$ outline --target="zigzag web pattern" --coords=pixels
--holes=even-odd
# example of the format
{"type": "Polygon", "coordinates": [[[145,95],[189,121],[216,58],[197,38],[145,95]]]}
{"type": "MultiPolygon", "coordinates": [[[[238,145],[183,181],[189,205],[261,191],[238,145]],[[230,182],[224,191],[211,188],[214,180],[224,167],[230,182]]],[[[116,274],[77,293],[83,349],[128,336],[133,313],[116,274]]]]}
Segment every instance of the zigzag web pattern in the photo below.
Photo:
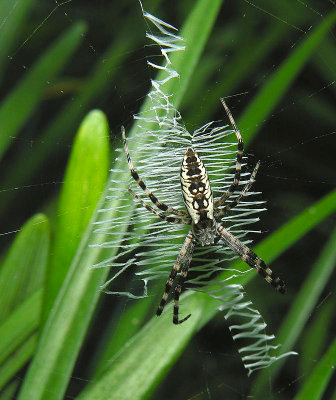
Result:
{"type": "MultiPolygon", "coordinates": [[[[179,180],[180,164],[187,147],[193,147],[201,157],[208,171],[213,191],[217,196],[228,188],[233,179],[237,146],[234,132],[220,122],[213,121],[206,124],[191,134],[186,130],[180,114],[173,105],[169,86],[174,80],[179,81],[179,75],[172,65],[171,54],[185,50],[184,39],[177,35],[177,28],[142,10],[150,30],[146,35],[155,45],[159,46],[163,61],[162,65],[148,60],[148,65],[158,73],[159,78],[151,80],[151,89],[147,96],[150,100],[150,107],[135,116],[136,128],[128,141],[133,163],[140,176],[161,201],[178,209],[184,209],[179,180]],[[226,139],[233,134],[233,140],[226,139]]],[[[118,257],[111,257],[93,266],[94,268],[111,267],[111,277],[101,288],[107,293],[123,295],[133,298],[140,298],[148,296],[149,282],[159,279],[166,279],[188,230],[186,226],[168,223],[158,219],[136,202],[131,210],[128,187],[132,187],[141,196],[145,196],[131,178],[123,149],[119,149],[118,159],[124,159],[123,168],[113,168],[111,176],[118,176],[118,180],[111,178],[108,198],[114,200],[118,206],[118,215],[112,220],[97,223],[96,233],[108,234],[112,239],[98,246],[119,250],[118,257]],[[139,285],[124,292],[117,291],[113,287],[114,281],[131,268],[135,268],[136,283],[142,282],[142,288],[139,292],[139,285]],[[124,236],[120,239],[120,232],[124,232],[124,236]]],[[[224,316],[229,322],[233,319],[243,320],[243,323],[229,325],[234,340],[248,339],[251,344],[240,348],[242,360],[250,375],[254,370],[267,367],[279,359],[295,353],[291,352],[272,357],[269,352],[279,348],[270,344],[274,336],[265,334],[266,325],[258,311],[252,308],[252,303],[245,300],[242,286],[219,281],[209,281],[213,275],[224,269],[223,261],[237,258],[230,250],[221,244],[216,246],[196,248],[190,271],[193,277],[197,271],[197,277],[189,280],[189,284],[219,301],[218,309],[226,312],[224,316]]],[[[249,233],[258,232],[248,227],[259,220],[257,213],[265,210],[263,201],[251,199],[260,193],[252,192],[229,214],[222,219],[224,226],[247,245],[250,241],[243,238],[249,233]]],[[[247,183],[250,173],[242,173],[240,187],[247,183]]],[[[234,270],[232,277],[242,273],[234,270]]]]}

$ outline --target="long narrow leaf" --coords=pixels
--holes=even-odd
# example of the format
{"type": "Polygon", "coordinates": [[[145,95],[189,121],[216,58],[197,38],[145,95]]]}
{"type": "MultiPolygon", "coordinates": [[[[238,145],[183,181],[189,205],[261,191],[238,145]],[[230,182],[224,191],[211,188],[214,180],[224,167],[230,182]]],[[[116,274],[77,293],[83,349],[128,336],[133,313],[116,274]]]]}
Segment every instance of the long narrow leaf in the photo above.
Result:
{"type": "MultiPolygon", "coordinates": [[[[291,307],[290,311],[286,317],[277,336],[278,341],[282,344],[283,351],[291,350],[294,344],[300,336],[305,324],[317,302],[322,291],[336,265],[336,229],[331,236],[322,253],[306,280],[297,297],[291,307]]],[[[253,391],[256,397],[260,398],[265,391],[268,380],[269,374],[274,378],[283,364],[283,359],[271,367],[270,371],[263,371],[258,378],[255,383],[253,391]]]]}
{"type": "Polygon", "coordinates": [[[87,115],[79,128],[72,150],[61,192],[57,215],[55,237],[52,252],[52,259],[48,274],[45,294],[44,315],[44,320],[46,320],[53,303],[64,280],[83,233],[92,216],[107,179],[109,163],[109,144],[108,140],[109,130],[105,115],[101,111],[95,110],[87,115]]]}
{"type": "Polygon", "coordinates": [[[309,318],[300,338],[299,357],[300,371],[298,376],[306,376],[311,373],[316,363],[316,360],[320,359],[325,345],[328,341],[328,336],[333,323],[334,307],[334,303],[331,298],[316,308],[317,313],[309,318]]]}
{"type": "Polygon", "coordinates": [[[38,214],[30,219],[23,227],[15,239],[0,270],[0,323],[4,321],[13,310],[24,300],[44,285],[49,247],[49,225],[48,221],[44,215],[38,214]]]}
{"type": "MultiPolygon", "coordinates": [[[[12,353],[14,353],[19,345],[37,329],[40,323],[42,303],[42,288],[33,293],[19,306],[10,315],[0,326],[0,364],[12,353]]],[[[15,358],[14,354],[13,358],[15,358]]]]}
{"type": "Polygon", "coordinates": [[[334,339],[327,352],[315,368],[311,375],[308,378],[305,384],[302,389],[299,393],[294,400],[301,400],[312,399],[317,400],[321,399],[329,381],[332,375],[335,371],[336,355],[336,339],[334,339]]]}
{"type": "Polygon", "coordinates": [[[0,389],[2,389],[9,381],[15,377],[18,373],[27,363],[32,357],[37,346],[38,340],[38,334],[39,333],[35,332],[24,341],[21,345],[17,347],[13,356],[9,356],[0,366],[0,389]]]}
{"type": "Polygon", "coordinates": [[[249,142],[253,133],[258,130],[262,123],[273,109],[275,105],[284,95],[286,91],[295,78],[309,58],[313,55],[315,50],[323,40],[336,21],[336,10],[326,18],[319,25],[293,52],[284,62],[273,75],[265,84],[246,111],[239,120],[240,131],[244,132],[244,141],[249,142]]]}
{"type": "Polygon", "coordinates": [[[68,31],[59,38],[55,42],[47,52],[41,56],[39,60],[33,65],[27,73],[0,105],[0,159],[8,147],[13,137],[17,136],[18,131],[26,121],[40,100],[48,83],[54,79],[64,66],[78,46],[83,36],[85,29],[85,24],[81,23],[77,23],[68,31]]]}
{"type": "Polygon", "coordinates": [[[28,0],[14,4],[5,0],[0,0],[0,19],[1,23],[0,32],[0,79],[2,79],[6,64],[8,63],[9,57],[8,57],[20,30],[20,27],[27,14],[30,10],[34,4],[36,0],[28,0]]]}

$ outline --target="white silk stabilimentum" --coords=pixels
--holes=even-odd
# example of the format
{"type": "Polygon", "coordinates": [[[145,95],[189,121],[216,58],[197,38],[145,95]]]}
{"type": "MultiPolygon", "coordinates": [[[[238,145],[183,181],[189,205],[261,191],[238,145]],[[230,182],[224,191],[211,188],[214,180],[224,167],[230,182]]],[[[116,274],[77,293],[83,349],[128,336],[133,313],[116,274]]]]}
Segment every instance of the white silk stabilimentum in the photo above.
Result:
{"type": "MultiPolygon", "coordinates": [[[[161,20],[143,11],[143,15],[148,22],[150,31],[146,36],[160,49],[162,65],[149,61],[148,64],[159,77],[151,81],[152,89],[148,94],[149,104],[146,110],[135,116],[136,124],[130,136],[126,134],[134,167],[149,188],[161,201],[172,207],[184,210],[180,184],[180,166],[187,147],[193,147],[206,166],[215,198],[224,193],[233,181],[237,147],[234,131],[218,122],[210,122],[190,134],[185,128],[181,116],[172,103],[172,93],[168,92],[173,81],[179,80],[179,75],[172,65],[170,55],[184,50],[185,44],[183,38],[177,35],[177,29],[161,20]]],[[[104,284],[103,289],[107,293],[123,295],[133,298],[147,297],[151,281],[159,279],[167,279],[185,237],[190,227],[160,220],[132,198],[128,191],[129,186],[150,205],[150,201],[130,176],[124,151],[119,149],[120,154],[115,164],[121,167],[112,169],[108,199],[118,202],[118,213],[112,220],[100,222],[95,232],[109,235],[110,240],[98,246],[115,249],[118,255],[107,259],[92,267],[111,267],[110,279],[104,284]],[[136,278],[125,291],[119,291],[116,279],[131,270],[136,278]],[[121,165],[120,159],[125,160],[121,165]]],[[[245,300],[242,286],[211,279],[222,271],[227,269],[228,261],[237,257],[230,249],[220,244],[207,247],[197,247],[188,274],[193,277],[186,282],[196,290],[201,291],[218,300],[218,309],[224,311],[234,340],[244,339],[244,345],[239,351],[249,375],[255,370],[267,367],[277,360],[295,353],[291,352],[276,356],[269,354],[278,347],[270,344],[274,336],[265,334],[266,325],[258,311],[252,308],[252,303],[245,300]],[[246,346],[246,338],[250,344],[246,346]]],[[[265,210],[262,200],[251,200],[260,193],[251,192],[221,221],[227,229],[245,243],[250,243],[244,238],[247,233],[255,232],[247,227],[258,221],[257,213],[265,210]]],[[[240,186],[232,198],[239,196],[239,188],[243,187],[248,181],[250,174],[242,172],[240,186]]],[[[242,273],[234,270],[230,279],[242,273]]]]}

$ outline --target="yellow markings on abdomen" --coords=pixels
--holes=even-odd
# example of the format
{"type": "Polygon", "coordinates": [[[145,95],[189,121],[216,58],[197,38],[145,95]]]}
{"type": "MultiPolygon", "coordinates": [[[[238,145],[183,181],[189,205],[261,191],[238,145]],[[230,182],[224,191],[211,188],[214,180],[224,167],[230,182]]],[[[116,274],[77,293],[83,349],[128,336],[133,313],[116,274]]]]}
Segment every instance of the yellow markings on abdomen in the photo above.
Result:
{"type": "Polygon", "coordinates": [[[192,148],[188,148],[182,161],[180,177],[181,175],[181,183],[183,196],[186,207],[195,224],[197,224],[201,218],[205,217],[213,220],[213,197],[206,169],[203,163],[197,154],[192,148]]]}

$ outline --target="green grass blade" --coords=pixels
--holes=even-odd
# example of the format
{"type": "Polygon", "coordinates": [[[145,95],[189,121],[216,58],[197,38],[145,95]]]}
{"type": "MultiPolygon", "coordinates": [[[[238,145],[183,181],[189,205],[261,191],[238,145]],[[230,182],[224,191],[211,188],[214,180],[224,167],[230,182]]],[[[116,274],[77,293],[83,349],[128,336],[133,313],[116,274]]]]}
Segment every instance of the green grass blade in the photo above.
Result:
{"type": "Polygon", "coordinates": [[[21,302],[43,286],[45,281],[47,260],[49,245],[49,225],[48,221],[44,215],[38,214],[30,219],[23,227],[15,239],[10,249],[0,270],[0,323],[4,321],[8,316],[21,302]]]}
{"type": "Polygon", "coordinates": [[[186,41],[186,48],[184,52],[176,52],[172,58],[172,63],[176,71],[180,72],[181,80],[172,80],[172,86],[170,87],[165,86],[166,93],[173,93],[174,104],[176,108],[178,108],[189,85],[192,75],[195,70],[210,34],[212,28],[218,15],[222,0],[215,0],[211,1],[205,0],[195,2],[195,4],[186,22],[181,30],[180,34],[186,41]]]}
{"type": "Polygon", "coordinates": [[[68,271],[83,234],[91,218],[97,203],[104,189],[108,174],[109,162],[109,128],[105,115],[100,111],[94,110],[87,115],[80,126],[73,145],[70,159],[67,167],[60,197],[56,223],[55,238],[53,243],[52,256],[47,281],[43,317],[45,321],[68,271]]]}
{"type": "Polygon", "coordinates": [[[299,393],[293,400],[301,400],[312,399],[317,400],[321,399],[326,388],[329,382],[331,377],[335,370],[336,358],[336,339],[334,339],[327,352],[315,368],[312,373],[306,381],[303,387],[299,393]]]}
{"type": "Polygon", "coordinates": [[[43,95],[48,82],[54,79],[64,66],[78,46],[83,36],[85,29],[85,24],[81,23],[77,23],[68,31],[59,38],[55,42],[47,52],[42,55],[36,63],[32,66],[24,77],[3,101],[0,105],[0,156],[1,158],[10,144],[12,137],[17,136],[17,132],[27,120],[43,95]]]}
{"type": "Polygon", "coordinates": [[[0,393],[0,400],[10,400],[15,399],[15,394],[20,384],[20,380],[19,377],[8,384],[0,393]]]}
{"type": "MultiPolygon", "coordinates": [[[[183,96],[189,85],[194,71],[196,67],[212,28],[219,11],[222,0],[198,0],[189,14],[187,20],[179,33],[185,40],[187,44],[185,51],[176,52],[170,55],[171,63],[173,67],[180,75],[180,80],[172,79],[164,85],[165,93],[173,93],[173,104],[178,109],[181,103],[183,96]],[[206,13],[207,18],[203,18],[206,13]]],[[[151,99],[147,96],[141,108],[140,113],[146,112],[152,107],[151,99]]],[[[158,73],[156,79],[159,81],[166,78],[166,73],[163,71],[158,73]]],[[[132,129],[128,136],[132,136],[132,132],[138,128],[134,123],[132,129]]],[[[147,128],[150,129],[149,123],[147,128]]]]}
{"type": "Polygon", "coordinates": [[[1,306],[0,333],[0,389],[9,381],[28,360],[32,356],[31,336],[37,329],[40,323],[42,307],[42,288],[45,282],[49,243],[49,223],[44,215],[38,214],[29,220],[23,227],[15,239],[0,270],[0,302],[1,306]]]}
{"type": "MultiPolygon", "coordinates": [[[[196,95],[192,100],[192,107],[186,116],[186,120],[198,125],[204,124],[209,118],[214,111],[220,107],[219,98],[230,95],[241,82],[249,76],[267,56],[268,53],[272,51],[279,41],[284,39],[284,36],[289,33],[282,25],[272,25],[269,29],[266,34],[261,37],[258,35],[253,38],[250,37],[248,42],[241,46],[233,57],[227,60],[226,64],[221,67],[223,71],[220,79],[216,80],[216,84],[209,88],[209,84],[211,84],[211,80],[209,79],[208,87],[204,87],[203,92],[207,94],[208,90],[210,93],[206,95],[206,102],[202,96],[196,95]],[[253,52],[248,50],[254,48],[253,52]]],[[[198,76],[195,81],[200,81],[198,76]]],[[[217,64],[216,69],[220,67],[217,64]]]]}
{"type": "Polygon", "coordinates": [[[7,64],[10,57],[9,56],[10,51],[13,46],[20,31],[20,27],[29,11],[34,6],[35,0],[28,0],[14,4],[5,0],[0,0],[0,19],[1,23],[0,32],[0,80],[1,80],[7,64]]]}
{"type": "MultiPolygon", "coordinates": [[[[153,389],[156,383],[178,356],[194,332],[201,327],[218,312],[217,308],[218,304],[215,300],[199,292],[189,293],[183,299],[184,307],[192,311],[192,317],[185,323],[178,327],[178,335],[176,335],[176,328],[171,322],[171,308],[164,313],[162,319],[154,317],[116,356],[103,374],[95,382],[90,384],[82,393],[79,400],[87,400],[93,398],[101,398],[112,399],[117,392],[120,399],[133,398],[143,398],[144,394],[153,389]],[[144,363],[149,356],[153,367],[144,368],[144,363]],[[177,342],[172,344],[171,339],[172,335],[177,342]],[[141,380],[141,388],[137,385],[137,390],[135,386],[141,380]],[[128,389],[132,395],[126,398],[128,389]],[[164,332],[171,332],[167,337],[164,332]],[[148,355],[149,345],[152,350],[148,355]],[[142,357],[142,362],[138,361],[142,357]]],[[[270,262],[292,245],[307,232],[336,210],[336,190],[329,195],[307,209],[268,238],[257,247],[259,253],[264,248],[267,261],[270,262]],[[279,242],[279,238],[287,239],[279,242]]],[[[239,279],[239,283],[246,283],[258,275],[252,272],[239,279]]],[[[245,265],[238,261],[233,264],[232,268],[247,269],[245,265]]],[[[223,272],[218,279],[225,279],[231,272],[223,272]]]]}
{"type": "MultiPolygon", "coordinates": [[[[306,279],[300,291],[282,325],[277,336],[277,341],[282,344],[281,351],[286,352],[292,349],[294,344],[299,338],[304,326],[317,302],[322,291],[336,265],[336,229],[329,240],[315,265],[306,279]]],[[[274,378],[283,364],[284,360],[281,360],[273,365],[270,370],[261,372],[254,385],[253,392],[257,398],[262,398],[262,393],[265,393],[265,388],[268,382],[269,374],[274,378]]]]}
{"type": "Polygon", "coordinates": [[[324,39],[326,35],[335,23],[336,19],[336,10],[327,17],[323,19],[319,26],[302,42],[284,62],[266,83],[251,103],[246,111],[239,120],[239,127],[242,132],[246,143],[250,141],[253,135],[272,110],[277,102],[283,97],[286,91],[304,65],[324,39]]]}
{"type": "Polygon", "coordinates": [[[310,317],[305,329],[302,333],[300,340],[299,357],[299,361],[300,369],[299,376],[306,376],[311,373],[317,359],[319,359],[321,355],[329,334],[333,320],[334,308],[334,304],[332,300],[328,300],[315,309],[319,311],[315,317],[315,318],[310,317]]]}
{"type": "Polygon", "coordinates": [[[118,313],[119,310],[116,310],[116,317],[118,317],[118,321],[117,326],[113,317],[113,315],[109,322],[109,326],[107,326],[106,333],[100,343],[97,360],[94,360],[94,364],[91,368],[95,377],[102,373],[108,363],[123,346],[126,345],[127,341],[137,333],[143,324],[150,310],[154,311],[153,308],[153,303],[156,305],[160,300],[155,296],[130,302],[127,308],[123,310],[122,314],[118,313]]]}
{"type": "Polygon", "coordinates": [[[19,399],[44,399],[53,392],[54,399],[62,399],[69,380],[75,361],[100,294],[100,287],[105,280],[108,273],[107,269],[90,269],[99,259],[100,255],[105,256],[101,248],[93,248],[88,246],[93,243],[92,234],[95,228],[90,222],[87,228],[55,303],[50,313],[41,335],[38,349],[30,365],[19,395],[19,399]]]}
{"type": "MultiPolygon", "coordinates": [[[[36,331],[40,323],[42,303],[42,289],[39,289],[28,297],[24,302],[13,311],[10,315],[0,326],[0,364],[4,362],[6,358],[16,351],[19,346],[35,331],[36,331]]],[[[17,354],[13,354],[11,358],[15,358],[17,354]]]]}
{"type": "Polygon", "coordinates": [[[0,365],[0,390],[12,379],[13,379],[32,357],[37,346],[38,340],[38,333],[36,332],[26,339],[20,346],[16,348],[14,355],[7,358],[4,363],[0,365]]]}

